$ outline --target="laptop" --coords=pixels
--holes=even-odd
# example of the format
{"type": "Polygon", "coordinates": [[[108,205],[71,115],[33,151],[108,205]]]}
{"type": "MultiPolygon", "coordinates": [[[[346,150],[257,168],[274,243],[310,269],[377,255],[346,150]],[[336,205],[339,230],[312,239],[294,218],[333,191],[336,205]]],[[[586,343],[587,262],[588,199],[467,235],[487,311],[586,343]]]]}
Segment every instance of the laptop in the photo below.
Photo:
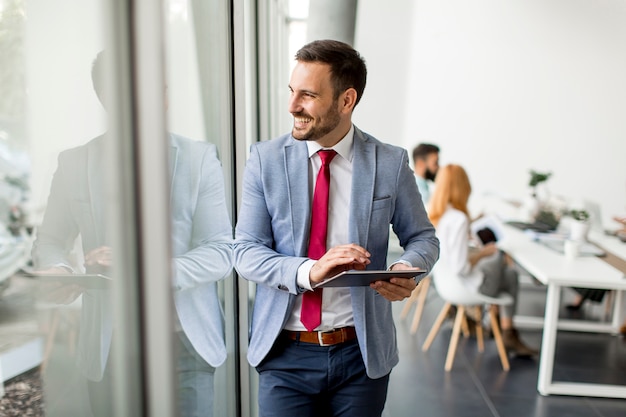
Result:
{"type": "Polygon", "coordinates": [[[557,225],[553,225],[549,224],[539,221],[530,222],[514,221],[507,221],[506,223],[521,230],[529,230],[537,232],[544,233],[552,232],[556,230],[557,225]]]}

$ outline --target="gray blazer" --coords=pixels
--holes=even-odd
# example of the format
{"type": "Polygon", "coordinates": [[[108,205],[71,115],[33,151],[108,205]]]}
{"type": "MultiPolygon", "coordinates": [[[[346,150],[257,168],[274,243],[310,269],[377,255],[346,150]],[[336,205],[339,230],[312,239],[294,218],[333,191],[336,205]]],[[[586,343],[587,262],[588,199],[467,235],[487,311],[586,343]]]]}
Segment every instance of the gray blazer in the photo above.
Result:
{"type": "MultiPolygon", "coordinates": [[[[296,280],[298,267],[307,260],[311,200],[309,186],[309,169],[307,145],[288,134],[273,140],[254,144],[245,170],[243,181],[243,196],[236,228],[235,251],[235,267],[241,276],[258,284],[251,327],[248,360],[252,366],[257,366],[269,352],[291,312],[298,291],[296,280]]],[[[404,149],[383,143],[355,128],[352,186],[349,221],[350,242],[364,246],[372,255],[368,269],[386,269],[390,223],[405,251],[401,259],[415,266],[430,270],[438,258],[439,246],[434,229],[428,219],[411,170],[408,164],[408,155],[404,149]]],[[[353,287],[351,291],[352,307],[359,344],[369,377],[376,378],[386,375],[398,361],[395,330],[390,302],[368,287],[353,287]]]]}
{"type": "MultiPolygon", "coordinates": [[[[232,270],[232,228],[225,203],[223,175],[214,144],[194,141],[172,134],[170,156],[173,269],[172,283],[177,315],[180,325],[198,353],[212,366],[220,366],[227,357],[223,336],[223,315],[217,294],[216,281],[225,278],[232,270]]],[[[106,136],[100,136],[86,144],[63,152],[59,156],[57,170],[54,175],[44,218],[38,229],[32,255],[35,266],[41,268],[61,265],[72,266],[71,255],[75,239],[80,235],[84,253],[110,242],[106,235],[109,227],[105,217],[106,203],[101,182],[107,171],[103,157],[106,136]]],[[[79,337],[78,360],[83,373],[92,380],[101,380],[108,357],[112,332],[112,301],[108,290],[87,290],[82,295],[81,333],[79,337]]]]}

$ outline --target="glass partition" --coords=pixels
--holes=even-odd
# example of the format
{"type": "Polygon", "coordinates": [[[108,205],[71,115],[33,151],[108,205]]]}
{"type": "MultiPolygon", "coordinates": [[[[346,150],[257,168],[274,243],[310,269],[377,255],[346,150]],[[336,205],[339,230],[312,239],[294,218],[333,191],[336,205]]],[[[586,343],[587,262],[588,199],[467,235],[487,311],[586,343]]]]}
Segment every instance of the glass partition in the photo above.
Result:
{"type": "Polygon", "coordinates": [[[230,0],[190,1],[166,0],[161,8],[146,0],[110,3],[102,0],[27,1],[0,0],[0,274],[0,374],[4,383],[2,408],[8,415],[85,416],[238,416],[238,366],[236,298],[231,256],[234,189],[230,14],[230,0]]]}
{"type": "MultiPolygon", "coordinates": [[[[230,18],[231,2],[224,0],[166,0],[165,25],[165,53],[168,107],[167,112],[168,130],[183,144],[187,141],[198,142],[190,151],[189,157],[200,160],[196,152],[206,152],[200,165],[191,169],[187,175],[203,175],[193,196],[185,193],[183,166],[176,166],[176,177],[181,183],[172,186],[172,196],[174,251],[179,247],[182,253],[174,253],[181,274],[189,276],[182,280],[177,276],[182,285],[174,290],[177,314],[174,319],[179,352],[191,351],[192,356],[199,354],[200,358],[188,364],[179,361],[178,366],[185,367],[186,378],[179,381],[185,386],[181,398],[193,392],[199,402],[196,407],[198,416],[235,416],[237,411],[238,371],[235,289],[230,253],[233,229],[231,220],[233,216],[233,120],[230,18]],[[199,248],[186,253],[186,235],[177,235],[177,230],[185,226],[187,212],[192,209],[194,237],[207,242],[198,242],[199,248]],[[198,271],[188,270],[200,266],[198,271]],[[192,201],[198,201],[193,208],[192,201]]],[[[183,148],[178,148],[179,164],[185,162],[183,148]]]]}

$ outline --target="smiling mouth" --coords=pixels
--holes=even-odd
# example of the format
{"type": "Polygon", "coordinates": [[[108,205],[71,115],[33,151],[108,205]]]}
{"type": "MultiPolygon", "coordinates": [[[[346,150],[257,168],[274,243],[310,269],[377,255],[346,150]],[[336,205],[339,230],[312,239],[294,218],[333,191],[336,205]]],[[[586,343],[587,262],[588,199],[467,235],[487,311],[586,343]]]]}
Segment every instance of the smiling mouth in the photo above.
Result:
{"type": "Polygon", "coordinates": [[[312,121],[314,119],[307,117],[300,117],[302,116],[295,117],[294,115],[294,127],[300,129],[307,127],[312,121]]]}

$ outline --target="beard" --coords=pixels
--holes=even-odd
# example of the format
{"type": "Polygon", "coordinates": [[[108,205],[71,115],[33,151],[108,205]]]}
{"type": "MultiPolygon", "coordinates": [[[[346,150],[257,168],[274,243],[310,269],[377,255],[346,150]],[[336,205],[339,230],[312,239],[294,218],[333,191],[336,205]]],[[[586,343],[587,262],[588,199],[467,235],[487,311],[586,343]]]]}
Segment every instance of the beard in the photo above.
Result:
{"type": "MultiPolygon", "coordinates": [[[[325,114],[318,119],[318,123],[309,127],[305,130],[299,130],[294,127],[292,130],[292,135],[296,140],[311,141],[317,141],[331,132],[339,125],[341,119],[339,112],[333,104],[325,114]]],[[[311,118],[307,113],[294,113],[293,117],[304,117],[311,118]]]]}
{"type": "Polygon", "coordinates": [[[431,170],[427,168],[425,174],[425,178],[426,180],[435,181],[436,175],[438,173],[431,171],[431,170]]]}

